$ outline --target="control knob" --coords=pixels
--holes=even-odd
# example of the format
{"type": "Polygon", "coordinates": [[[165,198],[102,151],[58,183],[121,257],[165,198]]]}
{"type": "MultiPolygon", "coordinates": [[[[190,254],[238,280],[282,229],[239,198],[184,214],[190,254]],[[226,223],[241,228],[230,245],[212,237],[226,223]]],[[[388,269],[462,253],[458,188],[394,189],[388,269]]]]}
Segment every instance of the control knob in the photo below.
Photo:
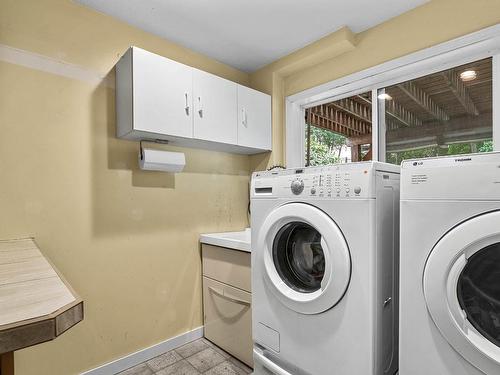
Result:
{"type": "Polygon", "coordinates": [[[291,190],[293,194],[297,195],[301,194],[304,189],[304,182],[301,180],[293,180],[291,184],[291,190]]]}

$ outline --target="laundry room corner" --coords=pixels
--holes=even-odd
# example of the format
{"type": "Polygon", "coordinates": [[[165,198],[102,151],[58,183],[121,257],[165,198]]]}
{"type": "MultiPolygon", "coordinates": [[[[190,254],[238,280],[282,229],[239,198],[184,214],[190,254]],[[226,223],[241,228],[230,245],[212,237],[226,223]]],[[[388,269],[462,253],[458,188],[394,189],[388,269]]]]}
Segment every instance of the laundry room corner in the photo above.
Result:
{"type": "Polygon", "coordinates": [[[0,237],[7,238],[34,236],[40,246],[85,300],[85,320],[54,342],[15,352],[16,374],[67,374],[81,372],[202,326],[201,293],[201,269],[198,239],[199,233],[241,229],[248,226],[247,213],[249,173],[249,156],[222,152],[162,146],[186,154],[186,171],[181,174],[141,171],[137,165],[138,143],[120,140],[116,136],[114,64],[132,42],[242,83],[248,83],[247,74],[70,1],[49,0],[41,2],[24,0],[0,2],[0,87],[0,103],[2,180],[0,237]]]}

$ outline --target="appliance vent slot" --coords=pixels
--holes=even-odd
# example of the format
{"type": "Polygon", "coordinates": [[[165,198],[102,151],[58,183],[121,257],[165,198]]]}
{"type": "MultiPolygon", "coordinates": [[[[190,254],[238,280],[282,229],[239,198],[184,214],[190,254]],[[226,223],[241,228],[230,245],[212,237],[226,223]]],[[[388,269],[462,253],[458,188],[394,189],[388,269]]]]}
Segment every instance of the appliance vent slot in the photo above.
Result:
{"type": "Polygon", "coordinates": [[[257,187],[259,188],[255,188],[255,193],[258,194],[272,194],[272,187],[257,187]]]}

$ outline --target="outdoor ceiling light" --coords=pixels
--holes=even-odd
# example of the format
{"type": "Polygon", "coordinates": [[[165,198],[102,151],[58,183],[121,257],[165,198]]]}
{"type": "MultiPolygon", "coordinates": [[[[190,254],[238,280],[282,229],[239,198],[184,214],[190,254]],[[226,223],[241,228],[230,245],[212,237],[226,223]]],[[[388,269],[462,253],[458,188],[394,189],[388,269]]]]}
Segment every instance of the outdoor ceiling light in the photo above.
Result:
{"type": "Polygon", "coordinates": [[[465,82],[471,81],[477,78],[477,74],[476,71],[472,70],[468,70],[463,72],[460,74],[460,79],[465,82]]]}
{"type": "Polygon", "coordinates": [[[392,100],[392,98],[389,94],[385,93],[383,93],[378,95],[378,99],[385,100],[392,100]]]}

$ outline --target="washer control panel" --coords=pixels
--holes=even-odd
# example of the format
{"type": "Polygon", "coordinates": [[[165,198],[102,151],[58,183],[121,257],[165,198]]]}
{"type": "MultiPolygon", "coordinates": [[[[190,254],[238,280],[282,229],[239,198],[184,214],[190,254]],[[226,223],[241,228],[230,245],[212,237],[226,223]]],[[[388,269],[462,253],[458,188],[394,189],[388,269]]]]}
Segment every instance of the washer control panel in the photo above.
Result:
{"type": "MultiPolygon", "coordinates": [[[[322,171],[319,173],[312,174],[310,179],[311,185],[308,196],[329,197],[340,197],[361,196],[363,189],[361,185],[364,185],[364,181],[359,179],[359,175],[358,171],[343,171],[338,170],[334,171],[322,171]]],[[[363,180],[367,180],[367,175],[363,180]]]]}
{"type": "Polygon", "coordinates": [[[343,168],[336,168],[332,166],[330,167],[324,167],[306,168],[303,173],[284,175],[280,176],[277,184],[282,187],[278,190],[282,192],[286,190],[290,192],[288,195],[309,197],[328,198],[340,198],[365,197],[371,192],[368,192],[369,181],[372,175],[371,170],[367,168],[359,170],[346,170],[343,168]]]}
{"type": "Polygon", "coordinates": [[[255,172],[252,177],[251,193],[253,198],[267,198],[278,197],[303,199],[308,198],[329,199],[342,199],[375,198],[375,187],[377,179],[390,179],[390,174],[399,174],[399,166],[376,162],[360,162],[354,163],[325,166],[255,172]]]}

